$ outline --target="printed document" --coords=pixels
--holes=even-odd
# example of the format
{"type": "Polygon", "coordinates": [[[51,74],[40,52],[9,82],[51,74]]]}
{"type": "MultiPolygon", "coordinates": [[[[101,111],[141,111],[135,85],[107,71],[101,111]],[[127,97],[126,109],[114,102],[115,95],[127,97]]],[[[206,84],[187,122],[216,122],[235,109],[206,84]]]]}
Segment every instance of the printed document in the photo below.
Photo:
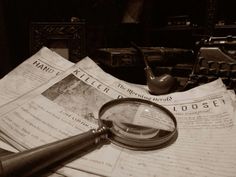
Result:
{"type": "Polygon", "coordinates": [[[220,176],[234,176],[236,173],[236,150],[235,105],[235,98],[233,93],[227,90],[220,79],[208,84],[200,86],[185,92],[178,92],[166,95],[158,96],[154,96],[149,94],[145,87],[138,87],[118,79],[102,71],[91,59],[87,57],[67,70],[40,87],[7,104],[3,105],[0,109],[0,129],[4,133],[0,136],[20,150],[28,149],[84,132],[92,128],[97,128],[98,116],[99,108],[105,103],[110,100],[125,97],[134,97],[149,100],[162,105],[174,114],[177,120],[179,134],[177,140],[170,146],[163,149],[143,152],[124,149],[112,144],[106,145],[68,164],[57,172],[74,176],[81,171],[96,175],[117,177],[124,176],[148,176],[152,177],[173,176],[220,176]]]}
{"type": "Polygon", "coordinates": [[[37,87],[64,71],[75,64],[67,60],[56,53],[45,47],[42,48],[42,49],[32,56],[26,60],[14,69],[0,80],[0,106],[20,96],[37,87]]]}
{"type": "MultiPolygon", "coordinates": [[[[7,102],[11,101],[33,89],[36,88],[52,78],[56,76],[75,64],[65,59],[56,53],[52,51],[46,47],[44,47],[32,56],[26,60],[14,69],[0,80],[0,106],[7,103],[7,102]]],[[[3,141],[0,140],[0,147],[7,150],[14,151],[15,153],[15,149],[10,146],[3,141]]]]}

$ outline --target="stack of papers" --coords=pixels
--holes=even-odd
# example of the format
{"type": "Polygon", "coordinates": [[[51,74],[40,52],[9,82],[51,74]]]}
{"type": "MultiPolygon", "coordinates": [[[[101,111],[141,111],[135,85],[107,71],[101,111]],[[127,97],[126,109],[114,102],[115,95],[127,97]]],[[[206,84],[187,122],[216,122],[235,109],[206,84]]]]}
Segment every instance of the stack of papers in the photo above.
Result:
{"type": "Polygon", "coordinates": [[[81,133],[93,128],[97,128],[98,111],[103,104],[111,100],[126,97],[140,98],[157,103],[165,107],[176,116],[178,127],[178,137],[175,143],[163,149],[148,151],[134,151],[121,148],[113,144],[106,145],[67,164],[50,176],[56,176],[60,175],[69,176],[110,176],[114,177],[127,176],[154,177],[173,176],[177,177],[190,176],[202,177],[209,176],[236,176],[236,130],[235,126],[236,112],[236,97],[234,92],[227,90],[220,79],[184,92],[178,92],[166,95],[156,96],[150,95],[147,88],[120,80],[106,73],[88,57],[75,64],[68,61],[46,48],[42,48],[39,52],[27,60],[0,81],[0,87],[2,100],[0,110],[0,122],[1,138],[11,146],[2,143],[2,147],[9,150],[22,151],[81,133]]]}

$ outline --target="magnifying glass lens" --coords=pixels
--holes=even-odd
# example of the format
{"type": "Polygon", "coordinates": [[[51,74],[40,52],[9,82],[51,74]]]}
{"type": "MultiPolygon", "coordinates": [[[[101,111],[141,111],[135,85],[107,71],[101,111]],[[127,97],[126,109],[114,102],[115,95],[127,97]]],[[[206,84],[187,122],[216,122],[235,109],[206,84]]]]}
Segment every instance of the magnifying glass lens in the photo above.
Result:
{"type": "Polygon", "coordinates": [[[165,108],[152,102],[139,99],[130,98],[126,99],[120,99],[110,102],[102,107],[100,111],[100,119],[102,123],[106,126],[110,128],[111,134],[111,140],[115,141],[115,143],[131,146],[153,146],[161,144],[169,139],[173,135],[176,130],[176,124],[174,116],[165,108]]]}

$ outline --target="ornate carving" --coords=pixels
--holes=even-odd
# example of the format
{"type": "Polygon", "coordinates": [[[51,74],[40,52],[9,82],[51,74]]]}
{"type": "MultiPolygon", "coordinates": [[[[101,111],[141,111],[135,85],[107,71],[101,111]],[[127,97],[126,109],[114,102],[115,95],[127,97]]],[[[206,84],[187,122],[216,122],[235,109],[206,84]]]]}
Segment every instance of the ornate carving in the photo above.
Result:
{"type": "Polygon", "coordinates": [[[31,24],[30,45],[30,53],[33,54],[39,50],[42,46],[46,46],[50,48],[49,43],[52,41],[61,40],[67,47],[69,51],[69,60],[73,62],[76,62],[85,57],[86,53],[86,48],[85,27],[85,23],[83,22],[71,22],[73,23],[67,22],[35,22],[31,24]]]}

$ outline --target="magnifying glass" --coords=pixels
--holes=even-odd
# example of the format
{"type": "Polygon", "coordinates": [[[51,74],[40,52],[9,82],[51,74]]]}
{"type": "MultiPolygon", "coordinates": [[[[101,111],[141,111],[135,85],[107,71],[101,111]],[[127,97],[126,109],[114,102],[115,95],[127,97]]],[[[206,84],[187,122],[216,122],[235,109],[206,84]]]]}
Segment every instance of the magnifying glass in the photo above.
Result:
{"type": "Polygon", "coordinates": [[[107,102],[99,109],[99,118],[98,123],[100,127],[96,130],[94,129],[84,133],[55,142],[18,153],[5,156],[0,159],[1,164],[0,167],[0,177],[19,176],[31,176],[38,172],[50,167],[57,163],[69,158],[74,155],[83,154],[92,148],[96,147],[105,143],[110,142],[121,147],[129,149],[142,151],[160,149],[172,144],[176,139],[178,135],[176,119],[172,113],[162,106],[150,101],[134,98],[122,98],[107,102]]]}

